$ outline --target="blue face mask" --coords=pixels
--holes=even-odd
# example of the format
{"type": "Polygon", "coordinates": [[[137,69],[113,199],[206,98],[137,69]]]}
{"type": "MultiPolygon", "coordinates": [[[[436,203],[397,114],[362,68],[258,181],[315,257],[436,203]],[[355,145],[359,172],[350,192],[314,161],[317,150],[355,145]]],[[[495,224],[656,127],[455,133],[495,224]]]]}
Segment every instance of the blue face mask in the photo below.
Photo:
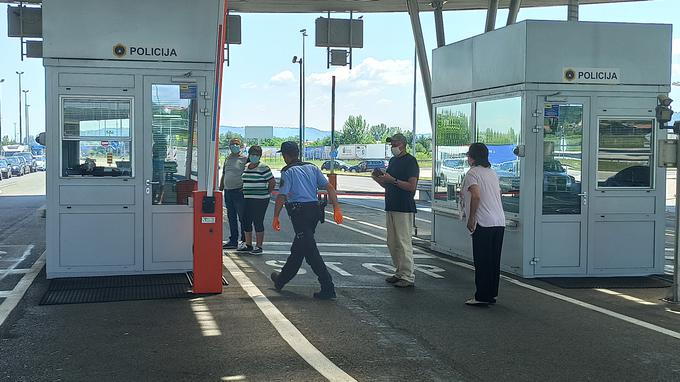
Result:
{"type": "Polygon", "coordinates": [[[252,163],[259,163],[260,160],[260,156],[258,155],[250,155],[249,157],[249,161],[252,163]]]}
{"type": "Polygon", "coordinates": [[[230,145],[230,150],[232,154],[238,154],[240,151],[240,147],[237,145],[230,145]]]}

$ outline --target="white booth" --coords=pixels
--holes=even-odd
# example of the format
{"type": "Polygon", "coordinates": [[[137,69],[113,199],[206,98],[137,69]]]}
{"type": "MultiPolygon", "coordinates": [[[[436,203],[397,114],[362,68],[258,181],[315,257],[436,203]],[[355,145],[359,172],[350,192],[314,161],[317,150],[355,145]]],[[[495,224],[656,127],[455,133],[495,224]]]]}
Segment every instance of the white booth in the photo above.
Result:
{"type": "Polygon", "coordinates": [[[506,215],[506,228],[501,269],[525,277],[564,276],[613,276],[662,274],[664,269],[665,195],[666,171],[656,166],[657,140],[665,138],[665,131],[658,128],[654,115],[658,95],[667,95],[670,90],[671,58],[671,25],[542,21],[526,21],[436,49],[433,53],[433,107],[435,112],[433,170],[434,220],[431,248],[467,258],[472,258],[471,240],[459,213],[460,182],[468,168],[464,155],[469,144],[476,141],[486,143],[490,149],[490,160],[500,179],[503,204],[506,215]]]}
{"type": "Polygon", "coordinates": [[[157,0],[43,0],[43,54],[46,73],[46,113],[48,154],[47,187],[47,278],[74,276],[162,273],[191,270],[192,266],[192,209],[189,197],[194,189],[207,189],[207,166],[214,166],[214,158],[209,157],[210,130],[215,110],[215,77],[218,43],[218,27],[223,21],[223,0],[157,0]]]}

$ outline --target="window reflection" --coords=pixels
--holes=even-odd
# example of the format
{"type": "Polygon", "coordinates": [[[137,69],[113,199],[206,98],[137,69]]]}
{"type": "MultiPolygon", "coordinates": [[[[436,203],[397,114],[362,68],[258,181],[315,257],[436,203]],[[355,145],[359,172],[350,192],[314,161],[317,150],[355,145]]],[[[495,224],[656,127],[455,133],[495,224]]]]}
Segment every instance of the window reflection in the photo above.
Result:
{"type": "Polygon", "coordinates": [[[503,99],[479,102],[476,106],[476,121],[477,141],[486,144],[489,149],[489,159],[499,178],[501,188],[503,208],[506,212],[519,213],[520,183],[520,159],[515,155],[514,150],[520,142],[521,124],[521,96],[503,99]]]}
{"type": "Polygon", "coordinates": [[[582,160],[583,128],[583,106],[574,104],[564,105],[544,104],[543,165],[543,187],[542,210],[544,215],[575,214],[581,214],[581,196],[582,160]]]}
{"type": "Polygon", "coordinates": [[[650,119],[602,119],[599,123],[597,177],[598,187],[617,188],[652,188],[652,173],[649,168],[653,158],[654,120],[650,119]]]}
{"type": "Polygon", "coordinates": [[[130,99],[111,99],[82,97],[74,98],[70,97],[64,99],[62,105],[62,176],[66,177],[75,176],[91,176],[95,177],[110,176],[132,176],[132,140],[131,131],[132,103],[130,99]]]}
{"type": "Polygon", "coordinates": [[[458,209],[459,205],[458,196],[464,175],[469,168],[465,154],[472,141],[472,137],[470,121],[471,117],[471,104],[466,104],[437,107],[435,116],[436,135],[435,184],[435,203],[444,203],[447,207],[458,209]]]}
{"type": "Polygon", "coordinates": [[[196,129],[197,123],[196,102],[195,98],[197,91],[189,87],[196,85],[152,85],[152,141],[151,156],[153,173],[152,184],[153,204],[188,204],[188,198],[196,187],[198,174],[197,133],[196,129]]]}

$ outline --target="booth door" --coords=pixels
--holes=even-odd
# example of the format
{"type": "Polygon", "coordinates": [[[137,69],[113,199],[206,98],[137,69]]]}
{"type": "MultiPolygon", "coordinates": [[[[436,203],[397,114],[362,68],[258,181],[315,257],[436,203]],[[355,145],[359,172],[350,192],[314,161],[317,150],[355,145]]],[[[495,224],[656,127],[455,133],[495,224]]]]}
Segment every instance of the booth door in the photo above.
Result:
{"type": "Polygon", "coordinates": [[[536,185],[536,242],[534,260],[536,275],[578,275],[585,274],[587,270],[588,184],[589,153],[588,124],[590,112],[589,98],[564,98],[557,102],[546,101],[546,97],[538,97],[536,109],[543,112],[538,117],[536,185]]]}
{"type": "Polygon", "coordinates": [[[198,184],[204,182],[203,167],[204,148],[201,142],[207,118],[201,109],[206,108],[202,95],[205,87],[205,78],[201,77],[182,78],[183,83],[173,82],[176,77],[146,76],[144,80],[144,211],[144,270],[161,271],[188,270],[192,268],[193,218],[192,208],[189,204],[189,197],[198,184]]]}

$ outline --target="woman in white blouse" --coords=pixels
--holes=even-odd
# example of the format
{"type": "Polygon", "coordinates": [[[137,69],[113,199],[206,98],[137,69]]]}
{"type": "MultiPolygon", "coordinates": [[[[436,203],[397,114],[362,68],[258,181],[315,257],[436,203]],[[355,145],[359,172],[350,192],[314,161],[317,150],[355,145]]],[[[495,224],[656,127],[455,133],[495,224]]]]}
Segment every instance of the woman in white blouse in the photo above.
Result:
{"type": "Polygon", "coordinates": [[[467,220],[467,228],[472,237],[476,292],[473,298],[466,301],[467,305],[487,305],[496,303],[500,273],[500,261],[505,224],[505,218],[501,201],[501,195],[499,181],[497,174],[491,167],[488,157],[489,152],[487,146],[482,143],[474,143],[468,148],[467,159],[471,167],[467,172],[463,181],[462,192],[465,216],[467,220]]]}

